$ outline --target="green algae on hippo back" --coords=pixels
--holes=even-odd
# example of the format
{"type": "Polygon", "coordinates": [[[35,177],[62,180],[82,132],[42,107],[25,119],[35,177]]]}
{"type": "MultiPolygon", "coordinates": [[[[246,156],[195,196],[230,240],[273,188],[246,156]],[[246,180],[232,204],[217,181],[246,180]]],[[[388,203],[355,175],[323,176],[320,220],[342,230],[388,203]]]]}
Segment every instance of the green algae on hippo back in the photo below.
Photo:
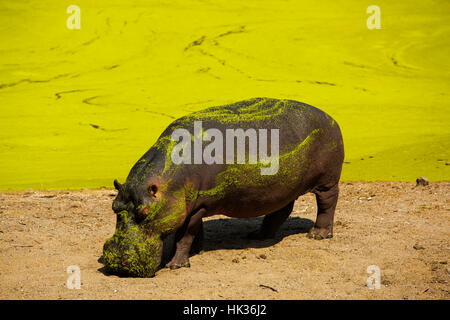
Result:
{"type": "Polygon", "coordinates": [[[289,215],[297,197],[307,192],[316,193],[318,208],[318,219],[308,235],[316,239],[328,238],[332,236],[333,217],[338,195],[338,186],[344,155],[342,137],[338,124],[328,115],[314,107],[296,101],[265,98],[257,98],[222,106],[209,108],[176,120],[169,125],[156,142],[134,165],[123,185],[115,181],[114,185],[119,192],[113,203],[113,209],[117,214],[116,234],[105,243],[104,260],[107,269],[118,274],[144,277],[153,276],[162,260],[162,243],[168,235],[175,234],[174,255],[168,258],[167,268],[189,267],[189,254],[201,250],[203,230],[202,217],[218,214],[239,218],[265,216],[261,230],[250,235],[254,239],[273,237],[278,228],[289,215]],[[275,170],[263,171],[268,165],[275,170]]]}

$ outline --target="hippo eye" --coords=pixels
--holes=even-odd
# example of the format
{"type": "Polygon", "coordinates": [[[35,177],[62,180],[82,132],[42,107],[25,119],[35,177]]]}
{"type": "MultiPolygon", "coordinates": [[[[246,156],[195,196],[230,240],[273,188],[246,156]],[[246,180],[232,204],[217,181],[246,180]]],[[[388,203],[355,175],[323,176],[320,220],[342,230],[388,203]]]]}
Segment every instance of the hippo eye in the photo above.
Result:
{"type": "Polygon", "coordinates": [[[149,188],[149,192],[151,197],[156,197],[156,192],[157,194],[158,189],[156,185],[151,185],[149,188]]]}

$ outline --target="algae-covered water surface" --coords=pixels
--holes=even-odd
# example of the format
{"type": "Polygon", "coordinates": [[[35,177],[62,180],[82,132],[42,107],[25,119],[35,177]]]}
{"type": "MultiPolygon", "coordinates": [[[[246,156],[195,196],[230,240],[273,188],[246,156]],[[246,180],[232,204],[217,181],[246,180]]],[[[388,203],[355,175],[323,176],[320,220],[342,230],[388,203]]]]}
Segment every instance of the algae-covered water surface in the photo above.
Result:
{"type": "Polygon", "coordinates": [[[381,29],[369,29],[367,7],[375,3],[360,1],[209,1],[75,1],[80,10],[80,29],[69,29],[66,24],[71,15],[66,9],[73,3],[57,1],[6,1],[0,1],[0,189],[110,187],[114,178],[124,180],[133,164],[151,147],[161,133],[174,119],[208,107],[256,97],[267,97],[298,100],[322,109],[337,121],[343,132],[346,155],[342,180],[413,180],[422,174],[432,180],[450,180],[450,59],[450,3],[446,1],[378,1],[381,29]]]}

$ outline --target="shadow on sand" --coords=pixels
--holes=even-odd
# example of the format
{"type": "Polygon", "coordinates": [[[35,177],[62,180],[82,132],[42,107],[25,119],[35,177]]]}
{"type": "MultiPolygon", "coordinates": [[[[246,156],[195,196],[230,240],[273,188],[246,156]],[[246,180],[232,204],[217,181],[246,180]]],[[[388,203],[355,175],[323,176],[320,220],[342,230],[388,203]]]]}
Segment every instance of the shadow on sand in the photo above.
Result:
{"type": "Polygon", "coordinates": [[[208,251],[224,249],[262,248],[271,246],[279,242],[285,237],[296,234],[302,233],[306,233],[313,227],[314,222],[309,219],[294,217],[288,218],[281,227],[274,239],[260,240],[251,240],[246,237],[251,232],[259,229],[264,218],[262,217],[248,219],[220,219],[204,221],[204,241],[203,250],[208,251]]]}

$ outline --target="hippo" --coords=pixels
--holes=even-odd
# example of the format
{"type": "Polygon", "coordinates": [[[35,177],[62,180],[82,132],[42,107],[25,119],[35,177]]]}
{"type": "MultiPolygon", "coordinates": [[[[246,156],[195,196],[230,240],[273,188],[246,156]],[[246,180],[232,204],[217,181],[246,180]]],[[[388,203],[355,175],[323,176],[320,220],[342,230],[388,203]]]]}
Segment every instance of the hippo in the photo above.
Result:
{"type": "Polygon", "coordinates": [[[311,239],[324,239],[333,237],[333,220],[339,192],[338,183],[340,178],[344,155],[342,134],[336,121],[320,109],[294,100],[266,98],[255,98],[226,105],[211,107],[188,115],[174,121],[168,126],[155,143],[135,164],[123,184],[114,179],[114,187],[119,191],[111,206],[117,217],[115,234],[104,243],[102,261],[108,273],[136,277],[152,277],[162,265],[163,242],[170,234],[175,239],[171,259],[165,266],[173,269],[190,266],[189,256],[202,250],[203,232],[202,218],[220,214],[234,218],[250,218],[264,216],[261,227],[247,235],[251,239],[261,240],[275,237],[277,231],[293,210],[295,199],[304,194],[310,192],[315,194],[317,203],[317,219],[307,235],[311,239]],[[240,156],[238,148],[243,146],[249,151],[240,156]],[[233,136],[230,132],[245,134],[239,142],[239,135],[233,136]],[[259,146],[254,146],[255,141],[259,142],[259,146]]]}

